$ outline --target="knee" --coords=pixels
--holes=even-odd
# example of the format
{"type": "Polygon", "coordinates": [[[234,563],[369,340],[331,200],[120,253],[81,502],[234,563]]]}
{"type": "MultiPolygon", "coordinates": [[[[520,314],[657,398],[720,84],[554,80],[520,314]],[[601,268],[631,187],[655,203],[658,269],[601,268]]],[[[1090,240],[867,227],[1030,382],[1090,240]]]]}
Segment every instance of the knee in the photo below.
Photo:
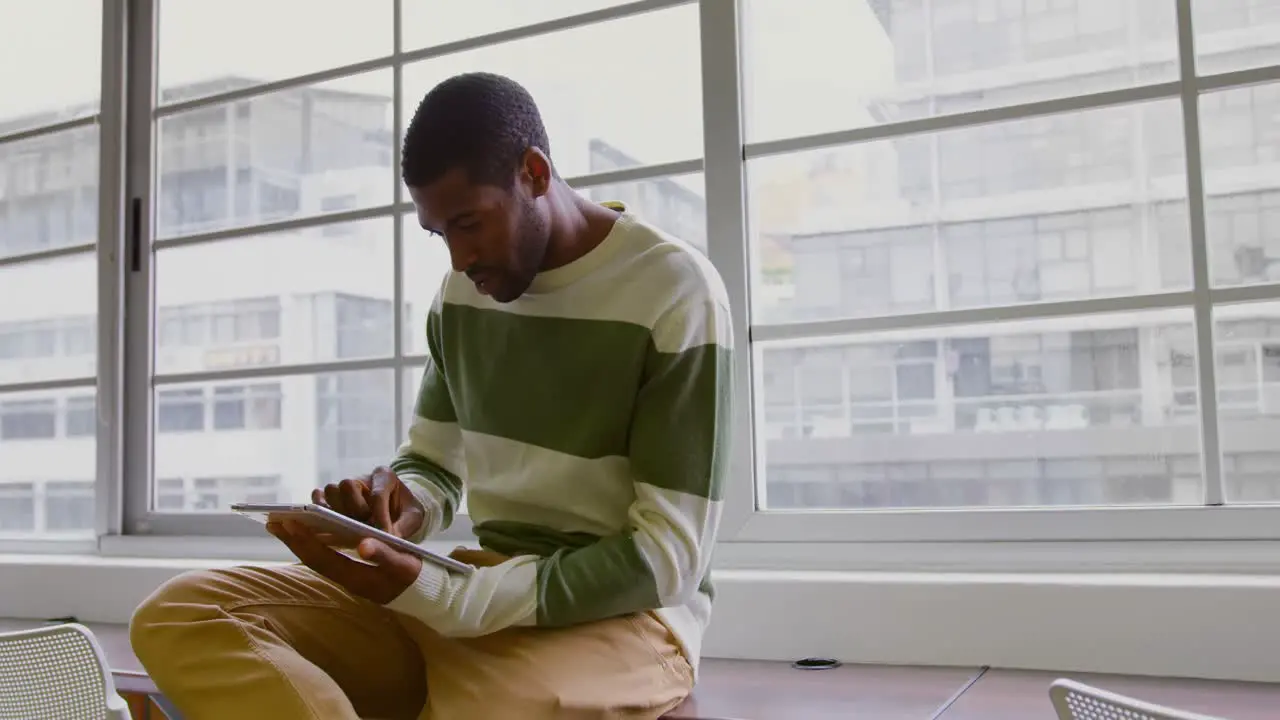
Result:
{"type": "Polygon", "coordinates": [[[211,609],[216,611],[216,603],[211,602],[210,592],[217,582],[211,571],[190,571],[170,579],[159,587],[140,603],[133,613],[129,623],[130,644],[139,660],[150,669],[151,664],[164,654],[181,629],[188,627],[211,609]]]}

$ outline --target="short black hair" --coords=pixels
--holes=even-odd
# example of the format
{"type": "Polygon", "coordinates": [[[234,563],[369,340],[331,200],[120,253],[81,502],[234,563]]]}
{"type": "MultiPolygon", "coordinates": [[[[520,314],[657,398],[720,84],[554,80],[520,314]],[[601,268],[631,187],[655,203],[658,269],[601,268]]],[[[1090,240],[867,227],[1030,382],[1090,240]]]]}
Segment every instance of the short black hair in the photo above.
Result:
{"type": "Polygon", "coordinates": [[[475,72],[457,75],[443,81],[428,92],[418,106],[404,136],[401,164],[403,181],[412,188],[430,184],[457,167],[465,168],[471,182],[509,188],[523,154],[534,146],[550,157],[550,144],[538,109],[532,97],[524,87],[509,78],[492,73],[475,72]]]}

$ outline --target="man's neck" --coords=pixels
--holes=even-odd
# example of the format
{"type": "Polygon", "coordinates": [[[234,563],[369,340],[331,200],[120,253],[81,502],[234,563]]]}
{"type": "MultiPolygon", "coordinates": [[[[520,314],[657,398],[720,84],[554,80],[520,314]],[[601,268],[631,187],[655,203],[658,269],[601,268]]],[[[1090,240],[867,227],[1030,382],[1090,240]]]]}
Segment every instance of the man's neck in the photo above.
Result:
{"type": "Polygon", "coordinates": [[[549,195],[551,206],[551,235],[542,271],[550,270],[567,265],[588,254],[602,242],[612,229],[619,213],[587,200],[561,181],[557,181],[549,195]]]}

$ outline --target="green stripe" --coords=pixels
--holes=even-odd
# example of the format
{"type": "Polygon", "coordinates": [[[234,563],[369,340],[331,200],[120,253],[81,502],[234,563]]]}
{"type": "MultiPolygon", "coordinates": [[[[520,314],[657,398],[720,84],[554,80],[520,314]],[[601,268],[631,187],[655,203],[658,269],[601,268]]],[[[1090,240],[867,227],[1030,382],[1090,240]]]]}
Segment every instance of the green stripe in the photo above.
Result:
{"type": "Polygon", "coordinates": [[[559,551],[537,562],[538,626],[559,627],[599,620],[659,608],[661,604],[653,576],[630,534],[607,537],[584,549],[559,551]]]}
{"type": "MultiPolygon", "coordinates": [[[[629,534],[602,539],[588,533],[569,533],[533,524],[509,521],[487,521],[476,526],[475,531],[482,547],[508,556],[535,555],[542,558],[537,566],[538,604],[538,625],[548,627],[563,626],[659,608],[661,603],[651,571],[629,534]]],[[[699,591],[714,600],[715,590],[709,568],[700,580],[699,591]]]]}
{"type": "Polygon", "coordinates": [[[446,303],[441,324],[444,367],[463,428],[590,459],[626,454],[631,412],[642,375],[649,330],[643,326],[623,322],[525,316],[507,312],[446,303]]]}
{"type": "Polygon", "coordinates": [[[462,428],[589,459],[613,456],[629,456],[640,480],[655,486],[717,500],[722,496],[731,421],[731,350],[719,345],[703,345],[678,353],[658,353],[647,327],[618,321],[539,317],[447,304],[441,322],[444,367],[462,428]],[[495,354],[520,359],[516,362],[493,361],[495,354]]]}
{"type": "Polygon", "coordinates": [[[506,520],[490,520],[476,524],[474,531],[481,547],[509,556],[525,555],[550,556],[559,550],[585,548],[600,540],[599,536],[581,532],[566,532],[531,523],[506,520]]]}
{"type": "Polygon", "coordinates": [[[732,406],[731,351],[719,345],[704,345],[678,353],[661,353],[650,347],[646,381],[639,393],[632,427],[629,455],[639,480],[658,487],[716,500],[721,500],[728,461],[732,406]]]}

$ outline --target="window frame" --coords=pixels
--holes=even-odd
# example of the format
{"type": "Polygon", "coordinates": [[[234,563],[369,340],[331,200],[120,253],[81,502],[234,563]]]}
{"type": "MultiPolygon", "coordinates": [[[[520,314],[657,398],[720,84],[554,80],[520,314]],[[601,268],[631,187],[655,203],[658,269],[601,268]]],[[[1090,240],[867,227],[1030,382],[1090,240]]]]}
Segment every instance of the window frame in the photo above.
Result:
{"type": "MultiPolygon", "coordinates": [[[[788,566],[814,543],[853,548],[969,543],[965,548],[1085,541],[1116,542],[1135,549],[1145,541],[1214,542],[1214,557],[1229,559],[1232,543],[1280,539],[1280,506],[1225,505],[1217,403],[1201,403],[1198,409],[1206,490],[1203,505],[1179,507],[885,509],[825,511],[760,511],[755,505],[764,444],[755,441],[765,413],[759,355],[770,342],[893,329],[907,329],[1177,307],[1193,310],[1197,357],[1215,359],[1213,309],[1228,304],[1280,299],[1280,284],[1212,287],[1206,240],[1207,217],[1199,124],[1200,96],[1212,91],[1280,82],[1280,65],[1197,75],[1190,0],[1177,0],[1179,79],[1146,85],[798,137],[746,142],[740,0],[641,0],[409,51],[401,47],[401,1],[394,0],[392,52],[384,57],[215,95],[157,106],[157,0],[103,0],[102,107],[92,116],[20,134],[45,134],[97,123],[99,134],[97,377],[91,380],[4,386],[0,390],[93,387],[97,390],[97,534],[104,549],[128,547],[131,539],[195,536],[184,552],[218,552],[216,537],[260,537],[261,530],[230,515],[153,511],[153,447],[156,425],[153,391],[192,382],[233,381],[251,384],[291,375],[376,369],[394,371],[394,420],[398,438],[405,430],[407,370],[420,368],[426,356],[412,352],[405,336],[404,216],[412,210],[393,162],[394,192],[390,205],[334,211],[177,237],[159,234],[166,222],[157,193],[158,122],[175,114],[389,67],[393,75],[392,157],[399,157],[402,132],[403,70],[406,63],[697,2],[701,42],[703,157],[595,173],[569,179],[580,190],[702,172],[705,185],[707,255],[726,283],[736,344],[731,371],[739,399],[731,427],[733,446],[719,539],[739,561],[788,566]],[[1184,123],[1193,289],[1152,295],[1050,302],[1029,306],[989,307],[848,320],[771,324],[752,320],[746,164],[756,158],[891,139],[1010,120],[1164,99],[1178,99],[1184,123]],[[304,363],[215,373],[154,373],[155,340],[154,253],[160,249],[254,234],[387,217],[394,225],[393,349],[390,356],[364,360],[304,363]],[[124,323],[125,316],[149,321],[124,323]]],[[[1217,397],[1217,362],[1197,362],[1196,381],[1202,397],[1217,397]]],[[[464,542],[472,539],[470,518],[461,514],[439,541],[464,542]]],[[[22,254],[21,259],[55,257],[85,247],[22,254]]],[[[35,545],[70,548],[54,538],[35,545]]],[[[213,414],[207,410],[205,432],[212,430],[213,414]]]]}

